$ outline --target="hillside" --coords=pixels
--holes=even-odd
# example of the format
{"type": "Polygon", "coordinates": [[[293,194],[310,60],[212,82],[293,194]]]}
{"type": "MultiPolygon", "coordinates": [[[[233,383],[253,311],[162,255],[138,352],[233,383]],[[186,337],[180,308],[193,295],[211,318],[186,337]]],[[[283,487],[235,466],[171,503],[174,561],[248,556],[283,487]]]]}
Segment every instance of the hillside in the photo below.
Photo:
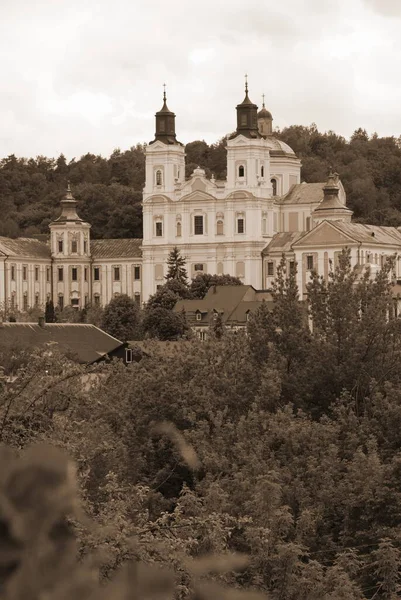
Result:
{"type": "MultiPolygon", "coordinates": [[[[92,224],[92,234],[94,238],[113,237],[142,237],[141,195],[145,176],[144,146],[139,144],[126,151],[116,150],[107,158],[98,155],[88,154],[68,162],[62,154],[57,159],[40,156],[28,159],[12,155],[0,160],[0,197],[2,212],[0,235],[15,237],[48,232],[48,223],[59,214],[58,202],[64,193],[67,180],[71,182],[75,196],[80,200],[80,214],[92,224]]],[[[302,179],[308,182],[325,181],[329,164],[339,173],[347,192],[348,204],[353,211],[355,220],[384,225],[401,226],[401,138],[370,136],[360,128],[347,140],[331,131],[321,134],[313,123],[310,127],[290,126],[274,134],[290,145],[302,161],[302,179]]],[[[206,169],[206,175],[224,179],[226,164],[225,137],[210,146],[205,141],[194,141],[186,145],[187,176],[198,165],[206,169]]]]}

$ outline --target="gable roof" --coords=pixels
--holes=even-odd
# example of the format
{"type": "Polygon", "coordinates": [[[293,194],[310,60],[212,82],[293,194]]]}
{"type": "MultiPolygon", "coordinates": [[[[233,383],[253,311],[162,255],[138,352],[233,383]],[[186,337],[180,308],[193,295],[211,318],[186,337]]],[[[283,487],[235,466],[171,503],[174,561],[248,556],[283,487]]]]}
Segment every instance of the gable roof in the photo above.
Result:
{"type": "Polygon", "coordinates": [[[91,324],[51,323],[47,323],[42,326],[35,323],[0,323],[0,345],[8,345],[17,342],[27,348],[36,348],[46,346],[55,347],[62,353],[76,355],[79,363],[84,364],[90,364],[113,352],[125,344],[99,328],[91,324]]]}
{"type": "Polygon", "coordinates": [[[266,246],[262,251],[262,256],[269,254],[273,252],[287,252],[291,251],[293,243],[295,242],[303,236],[305,232],[301,232],[287,232],[279,233],[275,234],[270,242],[266,246]]]}
{"type": "Polygon", "coordinates": [[[31,258],[50,259],[51,255],[49,246],[45,243],[32,238],[18,238],[14,239],[0,236],[0,253],[4,254],[11,257],[22,257],[31,258]]]}
{"type": "Polygon", "coordinates": [[[286,195],[280,198],[274,200],[279,204],[318,204],[323,200],[324,194],[323,189],[326,184],[321,182],[317,183],[308,183],[294,184],[286,195]]]}
{"type": "Polygon", "coordinates": [[[356,223],[348,223],[340,221],[336,221],[335,224],[338,229],[351,236],[358,242],[372,245],[397,245],[401,244],[401,232],[397,227],[379,226],[356,223]]]}
{"type": "MultiPolygon", "coordinates": [[[[242,323],[246,322],[246,312],[255,310],[267,296],[269,303],[270,299],[266,291],[258,291],[250,285],[224,285],[222,286],[213,286],[209,289],[207,294],[203,299],[183,300],[178,301],[174,309],[175,312],[180,312],[184,309],[189,316],[194,315],[198,312],[203,315],[207,314],[211,315],[214,311],[220,313],[223,323],[230,322],[231,324],[242,323]]],[[[203,320],[203,324],[208,323],[208,320],[203,320]]],[[[201,320],[198,324],[202,324],[201,320]]]]}
{"type": "Polygon", "coordinates": [[[91,254],[94,259],[121,258],[139,258],[142,256],[141,251],[142,239],[134,238],[130,239],[107,239],[91,240],[91,254]]]}

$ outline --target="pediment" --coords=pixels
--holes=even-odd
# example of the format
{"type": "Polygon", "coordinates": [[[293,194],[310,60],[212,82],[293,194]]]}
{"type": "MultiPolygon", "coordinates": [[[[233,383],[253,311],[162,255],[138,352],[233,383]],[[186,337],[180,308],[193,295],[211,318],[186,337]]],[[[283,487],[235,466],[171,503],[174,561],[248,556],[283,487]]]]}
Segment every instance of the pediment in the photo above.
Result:
{"type": "Polygon", "coordinates": [[[309,232],[308,232],[297,241],[293,243],[293,248],[304,247],[327,246],[337,246],[335,245],[343,246],[357,243],[358,241],[343,232],[332,223],[325,220],[309,232]]]}
{"type": "Polygon", "coordinates": [[[201,177],[196,177],[191,183],[191,187],[192,191],[201,191],[205,192],[207,189],[207,184],[205,180],[201,177]]]}
{"type": "Polygon", "coordinates": [[[179,201],[180,202],[184,202],[209,201],[216,201],[216,198],[211,194],[201,189],[194,189],[196,190],[191,191],[184,196],[183,195],[179,201]]]}
{"type": "Polygon", "coordinates": [[[157,140],[152,143],[153,144],[148,144],[147,147],[147,151],[152,150],[165,150],[166,148],[166,144],[165,144],[159,140],[157,140]]]}
{"type": "Polygon", "coordinates": [[[170,203],[171,199],[167,196],[163,194],[157,194],[149,197],[142,203],[147,204],[155,204],[153,205],[161,204],[170,203]]]}
{"type": "Polygon", "coordinates": [[[245,190],[237,190],[239,191],[234,191],[229,194],[226,198],[227,199],[231,198],[234,199],[241,199],[254,198],[253,194],[245,190]]]}
{"type": "Polygon", "coordinates": [[[227,141],[230,146],[239,146],[250,143],[249,142],[249,138],[248,138],[241,134],[240,134],[235,137],[227,141]]]}

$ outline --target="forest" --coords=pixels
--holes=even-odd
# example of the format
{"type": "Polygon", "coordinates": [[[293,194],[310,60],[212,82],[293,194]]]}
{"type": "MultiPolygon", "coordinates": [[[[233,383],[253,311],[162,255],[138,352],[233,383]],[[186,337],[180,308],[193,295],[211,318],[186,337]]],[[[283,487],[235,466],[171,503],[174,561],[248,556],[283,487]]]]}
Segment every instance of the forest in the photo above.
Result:
{"type": "Polygon", "coordinates": [[[273,288],[273,309],[264,304],[251,316],[246,333],[221,331],[205,342],[193,339],[162,343],[149,339],[139,360],[127,366],[117,361],[82,368],[53,349],[43,354],[20,348],[0,348],[0,363],[3,367],[0,396],[0,597],[6,600],[36,600],[40,598],[90,600],[107,598],[151,600],[394,600],[401,595],[401,330],[401,319],[394,318],[389,261],[373,279],[368,272],[361,278],[350,265],[349,253],[345,250],[326,281],[313,273],[308,287],[310,327],[299,299],[295,271],[288,272],[283,258],[273,288]],[[74,460],[75,471],[70,468],[65,454],[74,460]],[[73,533],[78,548],[69,545],[73,533]],[[48,444],[28,450],[32,443],[48,444]],[[65,455],[52,454],[49,445],[65,455]]]}
{"type": "MultiPolygon", "coordinates": [[[[80,202],[79,213],[92,224],[91,235],[96,238],[142,237],[141,197],[145,176],[145,144],[139,144],[126,151],[117,149],[107,158],[89,153],[79,158],[67,161],[64,155],[54,158],[39,156],[35,158],[23,158],[12,155],[0,160],[0,195],[3,219],[0,224],[0,235],[14,237],[48,233],[48,224],[59,215],[59,204],[69,179],[75,196],[80,202]]],[[[354,211],[354,220],[378,225],[401,226],[401,138],[370,136],[362,129],[357,129],[349,140],[330,131],[321,134],[313,123],[309,126],[291,126],[273,133],[292,147],[302,162],[302,180],[309,182],[326,181],[329,165],[338,172],[346,190],[348,206],[354,211]]],[[[198,165],[204,168],[208,177],[225,178],[226,163],[225,136],[212,145],[200,140],[186,144],[186,176],[198,165]]]]}

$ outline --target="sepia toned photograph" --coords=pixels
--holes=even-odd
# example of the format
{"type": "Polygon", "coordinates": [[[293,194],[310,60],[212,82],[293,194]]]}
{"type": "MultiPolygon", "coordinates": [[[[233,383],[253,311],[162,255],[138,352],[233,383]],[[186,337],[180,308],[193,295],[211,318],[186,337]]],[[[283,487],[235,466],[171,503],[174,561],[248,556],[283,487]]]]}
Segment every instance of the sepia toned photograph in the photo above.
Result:
{"type": "Polygon", "coordinates": [[[0,0],[0,517],[0,600],[398,600],[401,594],[401,6],[397,0],[309,0],[265,1],[121,0],[0,0]]]}

